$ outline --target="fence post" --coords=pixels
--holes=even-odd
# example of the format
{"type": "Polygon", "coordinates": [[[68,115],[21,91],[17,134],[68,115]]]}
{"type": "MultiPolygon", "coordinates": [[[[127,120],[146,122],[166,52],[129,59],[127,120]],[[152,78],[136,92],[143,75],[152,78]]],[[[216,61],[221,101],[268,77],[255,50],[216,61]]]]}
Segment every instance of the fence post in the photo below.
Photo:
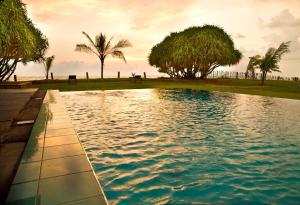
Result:
{"type": "Polygon", "coordinates": [[[143,72],[144,76],[144,79],[146,79],[147,75],[146,77],[146,72],[143,72]]]}
{"type": "Polygon", "coordinates": [[[86,79],[89,80],[89,75],[87,71],[86,74],[86,79]]]}
{"type": "Polygon", "coordinates": [[[51,80],[54,80],[53,73],[51,71],[51,80]]]}
{"type": "Polygon", "coordinates": [[[120,71],[118,71],[118,78],[120,78],[120,71]]]}
{"type": "Polygon", "coordinates": [[[14,82],[17,82],[17,75],[14,75],[14,82]]]}

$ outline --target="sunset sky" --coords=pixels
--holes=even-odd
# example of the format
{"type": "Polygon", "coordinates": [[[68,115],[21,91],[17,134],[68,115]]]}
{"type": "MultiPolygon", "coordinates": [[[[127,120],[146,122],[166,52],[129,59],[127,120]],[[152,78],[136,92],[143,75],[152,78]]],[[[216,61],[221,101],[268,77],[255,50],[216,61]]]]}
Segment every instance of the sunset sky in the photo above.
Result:
{"type": "MultiPolygon", "coordinates": [[[[227,33],[231,35],[234,40],[236,47],[242,51],[244,57],[238,65],[228,68],[221,68],[221,70],[232,70],[245,71],[249,56],[257,54],[264,54],[268,48],[272,46],[277,47],[283,41],[292,41],[290,54],[285,55],[281,62],[282,75],[289,76],[300,76],[300,0],[294,0],[186,0],[69,0],[23,0],[27,5],[28,15],[42,32],[48,37],[50,45],[47,55],[55,55],[55,59],[52,72],[56,75],[66,75],[70,74],[85,75],[86,70],[92,75],[100,75],[100,61],[94,56],[83,53],[75,52],[75,44],[80,43],[88,43],[81,31],[87,32],[92,37],[101,32],[109,36],[113,36],[115,41],[125,38],[132,42],[133,47],[124,49],[125,55],[128,60],[127,64],[118,59],[107,58],[104,70],[104,77],[117,76],[117,71],[121,71],[121,76],[126,77],[132,72],[138,73],[147,72],[149,76],[159,74],[154,67],[148,66],[147,57],[151,48],[171,32],[180,31],[191,26],[200,26],[206,24],[213,24],[223,27],[227,33]]],[[[44,76],[43,65],[30,63],[26,66],[18,65],[17,75],[38,76],[44,76]]]]}

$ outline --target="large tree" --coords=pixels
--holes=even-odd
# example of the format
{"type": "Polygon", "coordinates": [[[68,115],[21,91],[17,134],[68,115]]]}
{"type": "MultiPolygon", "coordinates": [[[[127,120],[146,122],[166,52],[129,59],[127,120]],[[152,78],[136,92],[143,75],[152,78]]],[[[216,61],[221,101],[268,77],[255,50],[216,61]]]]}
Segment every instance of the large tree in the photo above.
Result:
{"type": "Polygon", "coordinates": [[[126,60],[124,54],[120,49],[132,46],[130,42],[127,40],[119,40],[118,43],[113,46],[111,44],[112,38],[109,38],[111,39],[107,41],[107,39],[105,35],[101,33],[95,37],[95,41],[93,41],[89,35],[87,33],[83,32],[84,36],[85,35],[89,42],[89,44],[77,44],[76,47],[75,51],[79,51],[88,53],[96,55],[99,59],[101,63],[101,79],[103,79],[103,74],[104,62],[107,56],[111,55],[112,57],[116,57],[124,60],[126,64],[126,60]]]}
{"type": "Polygon", "coordinates": [[[18,62],[26,63],[30,61],[40,61],[45,51],[48,47],[48,41],[43,35],[40,30],[35,27],[32,22],[27,16],[25,5],[19,0],[4,0],[0,2],[0,81],[4,81],[9,79],[11,75],[15,72],[18,62]]]}
{"type": "Polygon", "coordinates": [[[263,86],[266,79],[267,73],[276,72],[280,72],[280,70],[279,63],[283,55],[284,54],[289,52],[290,51],[289,46],[290,46],[290,42],[282,42],[277,49],[275,48],[269,48],[265,55],[264,56],[260,56],[258,55],[254,57],[252,57],[253,59],[253,63],[256,68],[259,68],[262,74],[261,77],[262,82],[261,83],[263,86]]]}
{"type": "Polygon", "coordinates": [[[230,66],[238,63],[242,57],[241,52],[234,47],[234,44],[231,38],[222,28],[211,25],[206,25],[201,27],[191,27],[181,32],[176,33],[172,33],[161,42],[154,46],[152,49],[148,59],[150,65],[157,67],[159,72],[167,73],[171,78],[196,78],[197,73],[201,74],[200,79],[206,79],[209,74],[215,69],[220,66],[230,66]]]}

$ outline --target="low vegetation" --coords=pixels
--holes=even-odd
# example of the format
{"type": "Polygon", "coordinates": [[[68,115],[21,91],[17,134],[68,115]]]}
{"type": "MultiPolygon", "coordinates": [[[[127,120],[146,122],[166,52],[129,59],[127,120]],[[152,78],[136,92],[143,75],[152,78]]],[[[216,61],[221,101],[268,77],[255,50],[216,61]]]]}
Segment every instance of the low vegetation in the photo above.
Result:
{"type": "Polygon", "coordinates": [[[198,81],[200,80],[185,80],[181,79],[176,80],[164,79],[148,79],[144,80],[140,83],[134,83],[126,79],[105,79],[101,80],[100,79],[96,80],[78,80],[77,84],[70,84],[66,81],[55,81],[51,83],[43,81],[37,81],[31,86],[43,89],[57,89],[61,91],[73,91],[96,90],[104,90],[127,89],[156,88],[166,88],[170,89],[177,88],[198,89],[199,90],[216,91],[238,93],[266,96],[285,98],[296,99],[300,99],[300,82],[286,81],[276,81],[268,80],[266,86],[260,86],[260,80],[246,80],[224,79],[213,79],[198,81]]]}

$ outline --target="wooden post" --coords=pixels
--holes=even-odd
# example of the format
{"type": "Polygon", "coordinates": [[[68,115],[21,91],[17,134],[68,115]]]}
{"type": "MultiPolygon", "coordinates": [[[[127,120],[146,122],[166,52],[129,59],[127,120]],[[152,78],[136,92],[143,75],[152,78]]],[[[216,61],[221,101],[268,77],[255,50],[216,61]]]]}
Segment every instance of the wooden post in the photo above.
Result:
{"type": "Polygon", "coordinates": [[[147,78],[146,73],[147,72],[143,72],[144,76],[144,80],[145,79],[147,78]]]}
{"type": "Polygon", "coordinates": [[[53,73],[51,71],[51,80],[54,80],[53,73]]]}
{"type": "Polygon", "coordinates": [[[236,79],[238,79],[239,78],[238,73],[237,71],[236,73],[236,79]]]}
{"type": "Polygon", "coordinates": [[[118,71],[118,78],[120,78],[120,71],[118,71]]]}
{"type": "Polygon", "coordinates": [[[89,80],[89,75],[87,71],[86,74],[86,79],[89,80]]]}
{"type": "Polygon", "coordinates": [[[17,82],[17,75],[14,75],[14,82],[17,82]]]}

